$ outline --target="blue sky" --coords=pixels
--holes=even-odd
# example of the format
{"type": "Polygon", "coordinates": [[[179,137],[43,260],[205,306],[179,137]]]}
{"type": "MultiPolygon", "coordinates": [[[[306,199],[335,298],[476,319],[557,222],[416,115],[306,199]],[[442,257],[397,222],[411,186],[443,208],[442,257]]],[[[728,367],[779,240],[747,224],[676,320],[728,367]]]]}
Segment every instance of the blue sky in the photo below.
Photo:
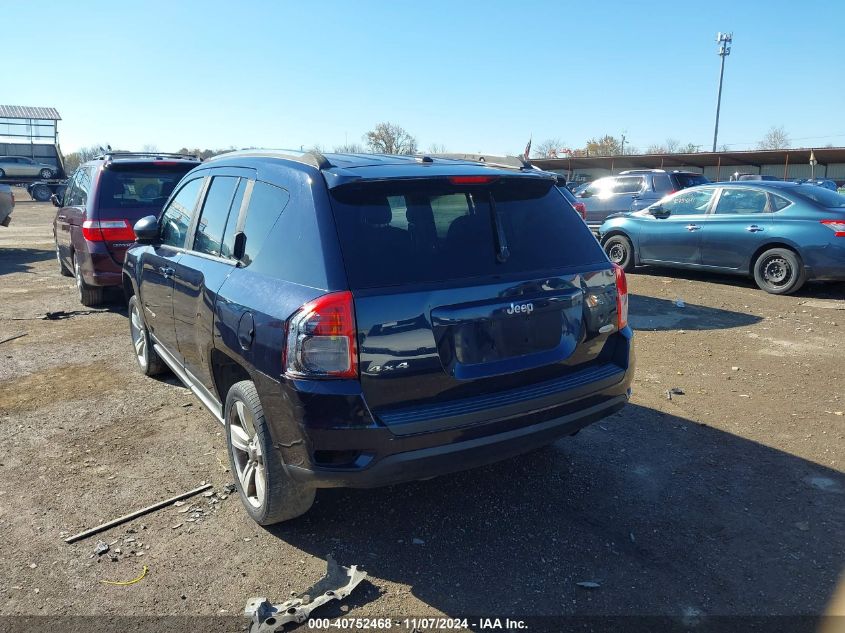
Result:
{"type": "Polygon", "coordinates": [[[796,146],[845,145],[845,1],[824,1],[595,2],[431,0],[403,2],[133,0],[15,1],[3,2],[5,63],[0,100],[6,104],[52,106],[61,112],[60,137],[64,152],[96,143],[133,150],[152,143],[164,151],[181,147],[220,148],[232,146],[292,147],[360,142],[362,135],[380,121],[396,122],[415,135],[422,149],[438,142],[454,152],[520,153],[531,134],[536,142],[558,136],[570,147],[581,147],[590,136],[625,133],[629,143],[642,149],[669,137],[707,147],[711,144],[718,74],[716,31],[734,31],[733,53],[727,60],[719,141],[738,149],[753,146],[772,125],[784,125],[796,146]]]}

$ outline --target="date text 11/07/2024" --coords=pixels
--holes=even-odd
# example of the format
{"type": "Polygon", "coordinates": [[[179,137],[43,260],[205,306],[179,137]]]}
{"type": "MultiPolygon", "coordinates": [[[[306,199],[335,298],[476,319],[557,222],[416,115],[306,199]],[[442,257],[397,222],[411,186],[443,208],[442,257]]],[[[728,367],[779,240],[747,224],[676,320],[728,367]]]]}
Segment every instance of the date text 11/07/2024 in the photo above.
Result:
{"type": "Polygon", "coordinates": [[[524,620],[505,618],[482,618],[472,621],[466,618],[423,618],[403,618],[399,619],[385,618],[316,618],[308,620],[308,628],[314,630],[346,629],[357,630],[365,629],[382,630],[392,629],[414,631],[434,631],[475,629],[486,630],[525,630],[529,627],[524,620]]]}

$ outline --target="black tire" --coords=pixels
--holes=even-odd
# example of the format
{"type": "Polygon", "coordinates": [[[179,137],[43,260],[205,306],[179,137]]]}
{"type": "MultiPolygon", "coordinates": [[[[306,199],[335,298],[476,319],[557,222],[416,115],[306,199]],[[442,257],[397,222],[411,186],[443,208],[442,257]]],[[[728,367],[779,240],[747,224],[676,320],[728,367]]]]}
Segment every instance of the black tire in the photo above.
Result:
{"type": "Polygon", "coordinates": [[[53,171],[49,169],[45,168],[41,170],[39,174],[42,179],[48,180],[52,178],[53,176],[53,171]]]}
{"type": "Polygon", "coordinates": [[[635,258],[633,246],[631,242],[626,236],[617,234],[606,239],[603,243],[604,250],[611,262],[619,265],[626,272],[632,271],[635,267],[635,258]]]}
{"type": "Polygon", "coordinates": [[[81,269],[75,253],[72,255],[73,271],[77,288],[77,293],[81,304],[87,307],[92,307],[101,304],[103,300],[103,289],[99,287],[89,286],[84,280],[82,276],[81,269]]]}
{"type": "Polygon", "coordinates": [[[762,253],[753,264],[753,274],[755,281],[760,288],[771,294],[785,295],[794,293],[800,289],[806,281],[806,273],[799,255],[791,250],[783,248],[772,248],[762,253]]]}
{"type": "Polygon", "coordinates": [[[45,185],[36,185],[31,188],[30,194],[32,198],[39,202],[44,202],[49,201],[51,196],[51,192],[49,187],[45,185]]]}
{"type": "Polygon", "coordinates": [[[227,395],[224,411],[227,441],[231,470],[244,507],[251,518],[260,525],[265,526],[293,519],[307,512],[314,502],[315,489],[292,480],[286,471],[271,436],[255,386],[250,380],[237,382],[231,387],[227,395]],[[245,474],[251,466],[254,475],[250,484],[250,477],[245,474]],[[263,476],[263,484],[258,484],[259,476],[263,476]]]}
{"type": "Polygon", "coordinates": [[[62,276],[68,277],[72,277],[73,275],[72,271],[68,269],[64,263],[61,258],[58,244],[56,242],[55,246],[57,262],[59,267],[59,271],[62,276]]]}
{"type": "Polygon", "coordinates": [[[152,342],[144,320],[143,311],[137,296],[133,295],[130,299],[128,305],[130,336],[138,365],[142,373],[148,376],[158,375],[168,370],[167,366],[152,347],[152,342]]]}

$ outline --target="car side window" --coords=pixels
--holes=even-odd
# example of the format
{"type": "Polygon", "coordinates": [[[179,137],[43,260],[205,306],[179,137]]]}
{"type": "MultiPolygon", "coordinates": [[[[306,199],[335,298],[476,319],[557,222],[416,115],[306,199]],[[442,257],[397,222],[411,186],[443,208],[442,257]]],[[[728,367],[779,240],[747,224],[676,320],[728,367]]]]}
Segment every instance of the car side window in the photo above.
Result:
{"type": "Polygon", "coordinates": [[[693,191],[685,190],[660,203],[664,211],[668,212],[673,216],[700,215],[706,213],[714,193],[712,189],[693,191]]]}
{"type": "Polygon", "coordinates": [[[252,262],[262,247],[265,240],[289,201],[290,196],[287,190],[256,180],[250,199],[246,218],[243,230],[246,236],[245,252],[242,262],[247,265],[252,262]]]}
{"type": "Polygon", "coordinates": [[[617,178],[613,188],[613,193],[617,194],[638,193],[642,187],[642,177],[638,176],[626,176],[617,178]]]}
{"type": "Polygon", "coordinates": [[[193,246],[194,251],[220,257],[224,256],[222,247],[224,234],[227,226],[227,221],[237,222],[237,210],[234,218],[230,218],[230,210],[240,178],[230,176],[213,176],[200,214],[193,246]]]}
{"type": "Polygon", "coordinates": [[[792,204],[789,200],[778,195],[770,193],[769,195],[770,199],[771,208],[774,213],[781,210],[792,204]]]}
{"type": "Polygon", "coordinates": [[[722,191],[714,213],[717,215],[724,215],[753,214],[764,213],[768,211],[767,203],[768,199],[765,192],[751,189],[733,189],[727,188],[722,191]]]}
{"type": "Polygon", "coordinates": [[[72,206],[72,201],[75,195],[76,184],[81,170],[78,169],[72,176],[66,188],[62,203],[62,206],[72,206]]]}
{"type": "Polygon", "coordinates": [[[231,205],[221,247],[221,253],[223,257],[232,257],[234,246],[234,239],[237,229],[239,212],[241,208],[247,185],[249,180],[241,177],[231,205]]]}
{"type": "Polygon", "coordinates": [[[193,212],[204,178],[200,177],[186,183],[179,191],[162,214],[159,222],[161,239],[161,244],[180,248],[184,247],[185,241],[193,212]]]}

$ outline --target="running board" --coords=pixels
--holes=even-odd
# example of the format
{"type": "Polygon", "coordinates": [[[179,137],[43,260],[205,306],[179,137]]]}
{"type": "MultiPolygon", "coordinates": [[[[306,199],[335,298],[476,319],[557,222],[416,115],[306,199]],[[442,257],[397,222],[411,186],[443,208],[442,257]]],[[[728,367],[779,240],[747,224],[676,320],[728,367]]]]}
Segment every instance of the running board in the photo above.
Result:
{"type": "Polygon", "coordinates": [[[177,362],[175,358],[161,345],[157,342],[153,342],[153,349],[188,389],[193,393],[220,424],[225,426],[225,422],[222,416],[222,405],[207,390],[196,382],[188,371],[177,362]]]}

